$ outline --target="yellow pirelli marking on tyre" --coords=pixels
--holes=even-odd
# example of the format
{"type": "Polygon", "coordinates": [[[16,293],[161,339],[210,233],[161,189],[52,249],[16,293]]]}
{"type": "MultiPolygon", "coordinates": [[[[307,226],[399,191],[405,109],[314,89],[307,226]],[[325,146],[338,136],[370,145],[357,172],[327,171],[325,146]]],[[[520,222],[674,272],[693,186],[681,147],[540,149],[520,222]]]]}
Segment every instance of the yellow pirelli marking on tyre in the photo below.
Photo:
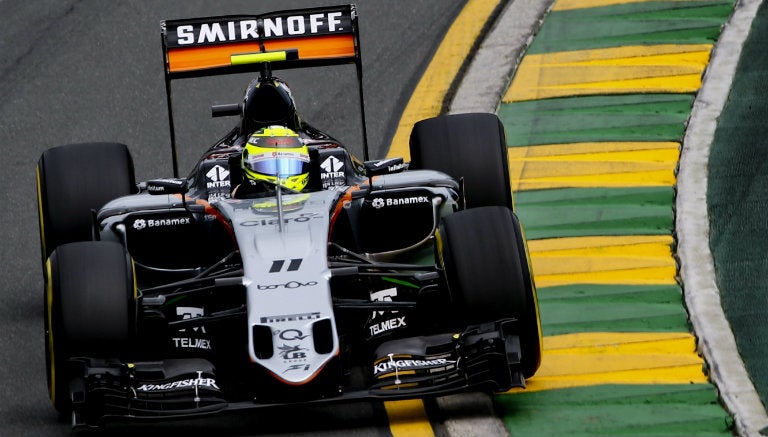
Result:
{"type": "Polygon", "coordinates": [[[48,335],[46,347],[48,348],[49,358],[50,362],[48,370],[49,375],[49,393],[51,402],[55,405],[56,401],[56,384],[54,346],[53,348],[54,342],[52,324],[53,287],[52,282],[52,271],[50,259],[46,261],[45,291],[46,319],[48,331],[48,335]]]}
{"type": "Polygon", "coordinates": [[[47,250],[45,242],[45,233],[43,217],[43,211],[41,185],[41,180],[40,169],[38,165],[36,168],[37,192],[37,199],[39,220],[39,224],[41,244],[41,249],[44,258],[47,250]]]}

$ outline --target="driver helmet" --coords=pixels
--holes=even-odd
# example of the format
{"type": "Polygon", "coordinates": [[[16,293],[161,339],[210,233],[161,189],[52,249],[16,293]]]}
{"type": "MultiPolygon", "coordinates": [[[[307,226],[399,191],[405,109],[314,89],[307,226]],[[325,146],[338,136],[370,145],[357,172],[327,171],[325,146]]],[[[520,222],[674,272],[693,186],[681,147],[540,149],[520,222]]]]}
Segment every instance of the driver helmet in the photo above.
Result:
{"type": "Polygon", "coordinates": [[[255,182],[267,182],[279,185],[295,192],[299,192],[305,188],[309,178],[310,158],[307,146],[300,139],[298,134],[292,130],[282,126],[270,126],[259,130],[250,135],[242,154],[241,165],[246,179],[255,182]]]}
{"type": "Polygon", "coordinates": [[[300,129],[301,123],[296,110],[294,99],[286,82],[276,77],[267,77],[254,79],[246,89],[243,105],[243,132],[252,132],[264,127],[275,125],[281,125],[296,130],[300,129]]]}

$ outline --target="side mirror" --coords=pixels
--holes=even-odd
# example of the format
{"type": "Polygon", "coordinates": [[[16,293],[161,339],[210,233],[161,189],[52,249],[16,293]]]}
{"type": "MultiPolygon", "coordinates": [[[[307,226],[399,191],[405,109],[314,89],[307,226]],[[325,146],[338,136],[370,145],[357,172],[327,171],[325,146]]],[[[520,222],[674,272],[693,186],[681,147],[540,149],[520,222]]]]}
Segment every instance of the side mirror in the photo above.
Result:
{"type": "Polygon", "coordinates": [[[368,161],[364,162],[364,167],[366,171],[366,174],[369,178],[374,176],[402,172],[408,168],[409,164],[405,163],[402,157],[394,158],[372,161],[368,161]]]}
{"type": "Polygon", "coordinates": [[[146,188],[148,193],[154,195],[184,194],[188,191],[188,183],[186,179],[176,179],[170,178],[168,179],[155,179],[146,182],[146,188]]]}

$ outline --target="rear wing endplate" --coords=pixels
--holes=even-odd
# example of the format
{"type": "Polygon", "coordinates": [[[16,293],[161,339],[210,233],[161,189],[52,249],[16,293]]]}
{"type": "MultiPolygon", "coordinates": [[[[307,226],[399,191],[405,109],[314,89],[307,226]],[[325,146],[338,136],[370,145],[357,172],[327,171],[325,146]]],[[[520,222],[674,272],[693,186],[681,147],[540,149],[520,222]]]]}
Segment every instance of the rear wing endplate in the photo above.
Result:
{"type": "Polygon", "coordinates": [[[175,79],[260,71],[267,61],[271,70],[347,64],[356,64],[362,123],[365,159],[368,160],[368,151],[363,99],[362,71],[356,6],[351,4],[347,5],[281,11],[258,15],[237,15],[161,21],[161,30],[164,58],[166,91],[169,117],[174,177],[178,177],[178,168],[171,94],[171,82],[175,79]]]}

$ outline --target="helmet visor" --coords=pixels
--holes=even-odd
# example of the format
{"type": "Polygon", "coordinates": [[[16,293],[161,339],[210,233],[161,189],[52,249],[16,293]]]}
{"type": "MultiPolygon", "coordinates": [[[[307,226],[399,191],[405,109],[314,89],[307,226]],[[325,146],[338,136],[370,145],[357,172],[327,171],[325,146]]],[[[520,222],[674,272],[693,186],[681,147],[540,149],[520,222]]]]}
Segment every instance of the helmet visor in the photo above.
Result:
{"type": "Polygon", "coordinates": [[[271,151],[254,154],[249,154],[244,161],[244,165],[253,172],[267,176],[284,177],[288,177],[303,174],[309,172],[309,156],[298,152],[280,151],[271,151]]]}

